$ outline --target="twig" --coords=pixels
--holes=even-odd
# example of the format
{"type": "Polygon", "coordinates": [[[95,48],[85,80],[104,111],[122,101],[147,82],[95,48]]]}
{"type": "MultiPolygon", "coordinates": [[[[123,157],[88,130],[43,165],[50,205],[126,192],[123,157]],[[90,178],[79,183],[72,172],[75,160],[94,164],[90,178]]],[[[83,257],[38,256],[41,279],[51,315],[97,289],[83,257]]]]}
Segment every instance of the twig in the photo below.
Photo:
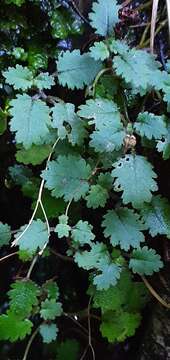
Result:
{"type": "Polygon", "coordinates": [[[23,358],[22,359],[22,360],[26,360],[28,355],[28,353],[32,344],[33,341],[39,330],[39,326],[38,326],[33,333],[30,338],[26,347],[23,358]]]}
{"type": "Polygon", "coordinates": [[[141,276],[142,279],[145,285],[148,289],[152,295],[152,296],[156,298],[159,303],[168,309],[170,309],[170,303],[168,303],[163,299],[162,298],[153,288],[145,277],[146,276],[141,276]]]}

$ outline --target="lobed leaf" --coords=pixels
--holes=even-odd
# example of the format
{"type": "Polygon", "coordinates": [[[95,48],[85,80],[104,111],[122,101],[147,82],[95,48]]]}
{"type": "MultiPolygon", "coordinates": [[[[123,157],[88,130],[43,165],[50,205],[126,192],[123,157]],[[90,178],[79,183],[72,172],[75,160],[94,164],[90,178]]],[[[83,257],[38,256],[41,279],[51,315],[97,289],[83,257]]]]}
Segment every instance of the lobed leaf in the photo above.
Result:
{"type": "Polygon", "coordinates": [[[69,201],[73,199],[76,201],[85,196],[89,188],[88,179],[90,175],[91,171],[90,166],[86,163],[84,159],[78,156],[68,155],[67,157],[59,155],[57,159],[49,162],[47,169],[42,172],[42,177],[46,182],[46,187],[50,190],[52,190],[52,195],[58,198],[63,196],[65,201],[69,201]]]}
{"type": "Polygon", "coordinates": [[[140,211],[141,212],[142,218],[146,225],[149,230],[150,235],[153,237],[159,234],[162,235],[167,235],[168,239],[170,236],[170,205],[168,202],[168,200],[158,195],[159,196],[153,196],[151,203],[148,204],[144,204],[140,211]]]}
{"type": "Polygon", "coordinates": [[[112,176],[117,178],[114,183],[114,187],[116,191],[123,191],[122,198],[124,204],[132,203],[133,207],[138,208],[143,206],[144,202],[150,202],[152,197],[152,191],[156,191],[158,189],[156,181],[154,180],[157,176],[155,172],[152,170],[152,166],[145,157],[138,155],[134,155],[128,154],[113,164],[115,168],[112,172],[112,176]]]}
{"type": "Polygon", "coordinates": [[[111,245],[115,246],[119,245],[121,249],[128,251],[130,247],[137,248],[140,246],[140,243],[145,241],[144,234],[140,231],[145,229],[145,227],[139,219],[139,215],[132,210],[127,208],[119,208],[116,210],[109,210],[105,216],[104,214],[104,220],[102,224],[105,227],[104,234],[105,237],[110,237],[111,245]]]}
{"type": "Polygon", "coordinates": [[[93,2],[92,11],[89,15],[90,20],[92,27],[96,29],[96,33],[102,36],[105,36],[112,35],[115,26],[118,21],[118,12],[120,8],[118,5],[116,0],[108,0],[102,1],[104,0],[98,0],[97,2],[93,2]]]}
{"type": "Polygon", "coordinates": [[[48,106],[41,100],[36,100],[32,98],[26,94],[21,95],[17,95],[17,98],[12,100],[10,104],[11,106],[10,113],[12,117],[10,123],[10,127],[11,131],[16,132],[16,143],[22,143],[25,149],[29,148],[34,144],[39,145],[44,143],[44,137],[49,134],[49,127],[51,123],[49,114],[50,110],[48,106]]]}
{"type": "Polygon", "coordinates": [[[81,55],[79,50],[74,50],[71,52],[67,51],[59,55],[57,63],[58,74],[58,78],[59,82],[62,86],[66,86],[73,90],[74,88],[79,89],[83,89],[85,85],[90,85],[102,67],[102,63],[99,61],[95,61],[87,52],[81,55]]]}
{"type": "Polygon", "coordinates": [[[163,267],[163,263],[160,258],[160,256],[156,253],[154,249],[148,249],[147,245],[146,247],[145,245],[143,248],[135,250],[133,250],[131,260],[130,258],[129,267],[133,272],[138,274],[141,275],[151,275],[155,272],[157,272],[163,267]]]}

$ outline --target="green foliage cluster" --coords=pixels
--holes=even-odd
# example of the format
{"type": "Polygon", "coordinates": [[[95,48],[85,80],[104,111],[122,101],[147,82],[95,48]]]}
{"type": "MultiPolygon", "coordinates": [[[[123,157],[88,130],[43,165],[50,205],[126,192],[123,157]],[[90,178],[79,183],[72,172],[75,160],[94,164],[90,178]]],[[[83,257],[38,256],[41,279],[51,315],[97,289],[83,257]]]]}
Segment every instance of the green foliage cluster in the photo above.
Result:
{"type": "MultiPolygon", "coordinates": [[[[8,88],[10,99],[6,101],[3,111],[3,117],[9,119],[8,127],[15,140],[16,152],[16,164],[9,168],[10,182],[20,187],[24,195],[32,200],[33,215],[28,222],[12,233],[9,225],[0,223],[0,246],[9,245],[12,237],[12,245],[16,245],[20,260],[31,264],[27,277],[14,282],[8,292],[9,304],[6,313],[0,315],[0,340],[16,341],[25,338],[36,325],[43,342],[47,344],[56,339],[59,331],[57,323],[58,318],[64,314],[63,307],[59,299],[59,291],[55,280],[45,282],[42,286],[30,279],[31,272],[39,257],[49,258],[53,255],[51,251],[51,237],[64,244],[66,251],[64,256],[89,274],[89,285],[88,294],[91,299],[91,307],[100,310],[101,316],[100,332],[110,342],[120,342],[133,335],[141,320],[141,311],[148,299],[148,294],[142,282],[135,275],[152,275],[164,266],[159,254],[148,243],[148,234],[153,238],[159,234],[170,238],[170,203],[158,193],[158,185],[150,148],[161,153],[164,160],[170,158],[170,144],[168,112],[170,107],[170,73],[161,70],[161,65],[154,56],[145,51],[132,48],[115,34],[114,29],[119,20],[118,13],[120,7],[115,0],[94,1],[89,20],[98,40],[93,43],[87,51],[82,53],[79,49],[61,51],[52,55],[57,69],[50,73],[45,65],[37,65],[34,53],[34,61],[30,62],[30,53],[18,48],[12,53],[19,63],[2,70],[3,85],[8,88]],[[59,97],[64,88],[68,92],[85,89],[83,102],[77,108],[74,104],[59,97]],[[162,102],[161,110],[155,113],[145,109],[145,99],[153,94],[162,102]],[[137,112],[132,119],[133,107],[128,98],[139,101],[137,112]]],[[[53,37],[63,39],[82,30],[75,22],[74,16],[57,6],[50,12],[50,23],[53,37]]],[[[62,355],[69,347],[69,342],[59,344],[57,359],[63,359],[62,355]]],[[[7,4],[13,4],[19,7],[25,6],[25,1],[12,1],[6,0],[7,4]]],[[[77,357],[78,347],[73,340],[73,359],[77,357]]]]}

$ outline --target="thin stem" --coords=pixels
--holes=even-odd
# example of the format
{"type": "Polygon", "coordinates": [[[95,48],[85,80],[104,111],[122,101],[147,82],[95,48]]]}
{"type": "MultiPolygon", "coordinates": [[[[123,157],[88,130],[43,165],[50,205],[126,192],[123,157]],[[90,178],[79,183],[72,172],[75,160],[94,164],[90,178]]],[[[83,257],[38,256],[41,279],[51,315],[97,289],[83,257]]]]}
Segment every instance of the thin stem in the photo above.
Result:
{"type": "Polygon", "coordinates": [[[73,317],[66,313],[63,314],[63,315],[68,318],[70,319],[78,326],[84,331],[87,336],[88,334],[88,330],[83,326],[75,319],[73,317]]]}
{"type": "Polygon", "coordinates": [[[149,7],[150,5],[151,7],[152,1],[153,0],[150,0],[144,4],[140,5],[135,9],[138,11],[140,11],[145,9],[149,7]]]}
{"type": "Polygon", "coordinates": [[[90,313],[90,306],[92,298],[91,296],[90,298],[87,309],[88,325],[88,344],[83,353],[80,359],[81,360],[83,360],[84,359],[86,354],[88,350],[88,348],[90,348],[92,353],[93,360],[95,360],[96,356],[95,358],[95,354],[94,349],[92,345],[91,329],[90,313]]]}
{"type": "Polygon", "coordinates": [[[2,262],[7,259],[13,256],[18,254],[18,252],[14,252],[12,253],[7,255],[1,258],[0,257],[0,262],[2,262]]]}
{"type": "Polygon", "coordinates": [[[163,306],[168,309],[170,309],[170,303],[168,303],[163,299],[162,298],[153,288],[145,277],[146,276],[141,276],[142,279],[145,285],[148,289],[152,295],[152,296],[156,298],[159,303],[163,306]]]}
{"type": "Polygon", "coordinates": [[[38,258],[38,255],[36,255],[33,259],[30,266],[29,270],[28,270],[26,278],[29,279],[30,277],[35,264],[38,258]]]}
{"type": "Polygon", "coordinates": [[[22,359],[22,360],[26,360],[28,355],[28,353],[32,344],[33,341],[37,334],[39,330],[39,326],[38,326],[33,333],[30,338],[26,347],[23,358],[22,359]]]}
{"type": "Polygon", "coordinates": [[[66,216],[68,216],[68,212],[71,204],[73,200],[74,199],[71,199],[68,204],[66,208],[65,215],[66,216]]]}
{"type": "Polygon", "coordinates": [[[166,0],[167,11],[168,21],[169,35],[169,41],[170,39],[170,1],[168,0],[166,0]]]}
{"type": "Polygon", "coordinates": [[[54,254],[54,255],[62,260],[70,262],[74,262],[73,258],[68,256],[66,256],[56,252],[55,250],[51,249],[51,253],[54,254]]]}
{"type": "Polygon", "coordinates": [[[87,312],[88,316],[88,324],[89,340],[89,346],[91,350],[92,354],[93,360],[95,360],[95,353],[94,349],[92,345],[91,329],[90,311],[90,307],[92,298],[91,296],[88,304],[87,312]]]}
{"type": "Polygon", "coordinates": [[[156,23],[157,19],[158,11],[159,0],[153,0],[152,11],[151,21],[151,25],[150,42],[150,50],[153,55],[154,52],[154,45],[155,33],[156,23]]]}
{"type": "Polygon", "coordinates": [[[45,210],[41,199],[40,200],[40,205],[43,212],[43,213],[46,223],[48,235],[48,238],[42,249],[39,251],[39,255],[43,255],[42,254],[44,251],[49,241],[50,233],[50,227],[47,215],[45,210]]]}
{"type": "Polygon", "coordinates": [[[105,74],[107,72],[112,70],[112,68],[104,68],[106,69],[102,69],[101,72],[100,70],[96,77],[93,83],[92,88],[92,96],[96,95],[95,94],[95,89],[99,80],[103,74],[105,74]]]}
{"type": "MultiPolygon", "coordinates": [[[[157,30],[155,32],[155,36],[161,31],[163,27],[167,24],[168,20],[166,19],[164,20],[163,20],[157,28],[157,30]]],[[[147,39],[143,44],[137,47],[138,48],[144,48],[148,46],[150,42],[150,39],[147,39]]]]}
{"type": "Polygon", "coordinates": [[[149,25],[148,23],[143,33],[138,47],[142,47],[143,43],[145,42],[146,36],[148,32],[150,26],[150,22],[149,25]]]}
{"type": "Polygon", "coordinates": [[[88,347],[90,346],[87,345],[80,359],[81,360],[83,360],[88,350],[88,347]]]}
{"type": "MultiPolygon", "coordinates": [[[[35,207],[35,208],[32,215],[30,220],[23,232],[13,241],[11,246],[13,246],[17,245],[18,241],[21,239],[28,229],[32,223],[34,219],[36,213],[39,206],[40,205],[43,211],[44,208],[42,204],[41,197],[42,199],[42,194],[44,186],[45,181],[46,180],[42,179],[39,190],[37,201],[35,207]]],[[[49,155],[47,161],[45,170],[48,166],[48,163],[51,159],[53,152],[56,146],[60,139],[61,138],[57,138],[57,139],[53,145],[52,149],[49,155]]],[[[45,218],[48,231],[49,231],[49,225],[48,221],[47,216],[44,215],[45,218]]],[[[45,214],[45,210],[44,209],[43,214],[45,214]]]]}

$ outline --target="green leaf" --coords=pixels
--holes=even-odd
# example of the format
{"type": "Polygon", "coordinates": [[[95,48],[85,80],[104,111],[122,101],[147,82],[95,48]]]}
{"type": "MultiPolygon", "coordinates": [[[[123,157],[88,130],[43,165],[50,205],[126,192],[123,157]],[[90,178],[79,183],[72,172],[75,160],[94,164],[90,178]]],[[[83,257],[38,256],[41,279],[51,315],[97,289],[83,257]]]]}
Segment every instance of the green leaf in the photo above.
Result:
{"type": "Polygon", "coordinates": [[[7,115],[5,111],[3,111],[0,107],[0,135],[3,135],[4,133],[7,129],[7,115]]]}
{"type": "Polygon", "coordinates": [[[169,75],[166,71],[162,71],[161,74],[161,78],[157,79],[154,80],[157,80],[156,85],[156,89],[158,90],[162,90],[164,94],[163,99],[166,103],[167,101],[167,109],[169,113],[170,107],[170,73],[169,75]]]}
{"type": "Polygon", "coordinates": [[[130,273],[127,269],[122,271],[116,285],[114,286],[110,286],[107,290],[97,291],[95,292],[93,300],[93,307],[97,308],[101,308],[102,313],[110,310],[119,311],[122,309],[126,311],[132,311],[137,312],[145,306],[147,299],[147,291],[145,285],[142,283],[132,281],[130,273]]]}
{"type": "Polygon", "coordinates": [[[27,262],[33,260],[33,258],[35,254],[33,252],[31,253],[26,250],[20,250],[19,249],[18,254],[19,259],[23,262],[27,262]]]}
{"type": "Polygon", "coordinates": [[[115,0],[108,0],[102,1],[104,0],[98,0],[97,2],[93,2],[92,11],[89,15],[92,27],[96,29],[96,33],[102,36],[106,36],[111,35],[113,34],[113,30],[115,26],[118,21],[118,12],[120,8],[121,7],[117,5],[117,1],[115,0]]]}
{"type": "Polygon", "coordinates": [[[63,196],[65,201],[70,201],[73,199],[76,201],[85,196],[89,188],[88,179],[91,173],[90,165],[87,165],[84,159],[78,156],[67,155],[69,156],[58,156],[57,161],[49,161],[47,169],[42,172],[42,177],[46,182],[46,187],[50,190],[52,190],[52,195],[58,198],[63,196]]]}
{"type": "MultiPolygon", "coordinates": [[[[48,241],[48,234],[46,226],[46,223],[44,223],[39,219],[35,220],[33,220],[31,224],[27,230],[24,234],[19,240],[18,243],[20,250],[26,250],[29,252],[34,252],[38,249],[41,250],[48,241]]],[[[23,225],[14,237],[17,239],[25,229],[27,225],[23,225]]]]}
{"type": "Polygon", "coordinates": [[[93,243],[91,246],[91,247],[90,251],[83,251],[79,252],[77,251],[74,256],[74,259],[78,266],[84,268],[82,269],[89,270],[94,268],[98,268],[102,261],[103,264],[103,262],[107,264],[109,257],[108,259],[108,254],[107,249],[105,245],[100,243],[93,243]]]}
{"type": "Polygon", "coordinates": [[[55,340],[56,340],[58,332],[58,328],[57,328],[56,324],[50,323],[52,324],[48,324],[44,323],[45,324],[40,325],[40,330],[39,330],[41,335],[43,339],[43,342],[48,344],[55,340]]]}
{"type": "Polygon", "coordinates": [[[129,267],[135,273],[136,273],[140,275],[152,275],[154,271],[155,272],[158,272],[163,266],[163,262],[159,259],[161,259],[159,255],[155,252],[155,250],[150,248],[149,250],[147,246],[144,246],[143,248],[135,250],[133,250],[131,260],[130,258],[129,267]]]}
{"type": "Polygon", "coordinates": [[[33,87],[36,87],[41,90],[44,89],[51,89],[51,87],[55,85],[55,84],[53,76],[52,76],[47,73],[40,73],[36,78],[35,76],[33,83],[33,87]]]}
{"type": "Polygon", "coordinates": [[[71,234],[72,238],[75,242],[80,244],[81,245],[89,244],[91,245],[93,240],[95,239],[95,236],[92,231],[93,227],[86,221],[84,221],[80,220],[72,229],[71,234]]]}
{"type": "Polygon", "coordinates": [[[117,41],[113,40],[112,45],[112,51],[119,54],[119,55],[114,56],[113,61],[113,67],[117,75],[122,77],[126,83],[131,85],[135,92],[136,93],[141,93],[142,95],[146,93],[146,91],[155,86],[155,78],[160,78],[161,72],[159,71],[160,63],[156,62],[154,56],[142,50],[137,50],[133,48],[132,49],[128,48],[127,44],[124,44],[118,40],[117,41]]]}
{"type": "Polygon", "coordinates": [[[17,95],[17,98],[11,101],[10,105],[11,105],[10,113],[12,117],[10,124],[10,130],[16,132],[16,139],[17,143],[22,143],[25,149],[29,148],[34,144],[38,145],[44,143],[44,137],[48,135],[49,131],[50,122],[50,118],[49,114],[50,110],[48,106],[44,102],[40,100],[35,100],[26,94],[23,95],[17,95]]]}
{"type": "Polygon", "coordinates": [[[14,86],[14,89],[18,90],[22,89],[23,90],[27,90],[27,89],[32,87],[36,87],[40,89],[49,89],[55,84],[52,76],[51,76],[47,73],[42,73],[35,77],[34,76],[32,71],[26,67],[17,64],[16,67],[9,67],[8,70],[3,72],[3,76],[6,78],[6,82],[9,84],[14,86]]]}
{"type": "Polygon", "coordinates": [[[153,197],[151,203],[147,204],[144,204],[140,212],[141,212],[142,218],[146,225],[149,230],[150,235],[153,237],[159,234],[162,235],[167,235],[169,239],[170,235],[170,205],[168,202],[168,200],[158,195],[153,197]]]}
{"type": "Polygon", "coordinates": [[[23,148],[22,149],[17,151],[15,156],[17,161],[22,163],[26,165],[28,164],[37,165],[41,164],[48,156],[50,153],[52,149],[50,145],[45,145],[45,144],[43,145],[33,145],[28,149],[27,150],[23,148]]]}
{"type": "Polygon", "coordinates": [[[110,100],[101,98],[94,99],[96,100],[91,99],[87,100],[85,105],[81,105],[79,108],[78,115],[82,117],[87,119],[91,119],[91,121],[89,121],[89,124],[95,124],[99,129],[101,125],[102,127],[103,125],[107,124],[107,120],[109,124],[114,122],[119,123],[120,123],[121,119],[117,104],[110,100]]]}
{"type": "Polygon", "coordinates": [[[109,51],[106,44],[102,41],[98,42],[95,42],[93,46],[91,47],[90,48],[90,54],[95,60],[99,60],[103,61],[109,57],[109,51]]]}
{"type": "Polygon", "coordinates": [[[33,325],[31,321],[27,319],[22,320],[20,319],[14,314],[10,311],[8,311],[7,314],[4,314],[0,316],[0,340],[10,340],[11,342],[15,342],[15,341],[24,339],[27,334],[28,336],[31,332],[31,329],[33,325]]]}
{"type": "Polygon", "coordinates": [[[79,118],[75,112],[75,105],[71,103],[57,103],[52,109],[52,115],[53,119],[52,126],[58,130],[58,135],[60,139],[64,139],[67,137],[70,143],[71,142],[74,146],[75,144],[82,145],[84,141],[84,140],[87,136],[87,132],[85,128],[85,122],[81,119],[79,118]]]}
{"type": "Polygon", "coordinates": [[[79,344],[77,340],[73,339],[67,339],[59,344],[58,343],[57,350],[57,360],[68,360],[68,353],[69,355],[69,360],[78,360],[79,350],[79,344]]]}
{"type": "Polygon", "coordinates": [[[116,168],[112,172],[112,176],[117,178],[114,184],[115,191],[123,191],[122,197],[124,205],[131,202],[134,207],[138,208],[142,207],[144,202],[150,202],[152,197],[151,191],[156,191],[158,188],[155,180],[154,180],[157,176],[152,169],[152,165],[148,162],[146,158],[142,156],[130,154],[126,155],[115,163],[112,165],[116,168]]]}
{"type": "Polygon", "coordinates": [[[110,173],[109,172],[104,174],[102,172],[98,177],[97,181],[99,185],[108,190],[111,190],[113,186],[113,179],[110,173]]]}
{"type": "Polygon", "coordinates": [[[99,207],[104,207],[106,204],[108,197],[109,199],[108,191],[104,188],[98,184],[94,185],[91,185],[88,195],[86,196],[87,206],[89,208],[91,208],[95,209],[99,207]]]}
{"type": "Polygon", "coordinates": [[[8,245],[11,239],[11,229],[9,225],[7,224],[3,224],[1,221],[0,223],[0,247],[4,245],[8,245]]]}
{"type": "Polygon", "coordinates": [[[8,168],[8,169],[10,176],[15,184],[18,185],[22,185],[22,186],[28,182],[33,175],[32,171],[28,167],[21,165],[15,164],[15,165],[8,168]]]}
{"type": "Polygon", "coordinates": [[[166,136],[164,136],[162,140],[158,141],[157,145],[157,149],[159,152],[163,152],[163,159],[165,160],[169,159],[170,155],[170,126],[168,123],[167,128],[167,132],[166,136]]]}
{"type": "Polygon", "coordinates": [[[66,237],[70,236],[69,235],[69,231],[70,233],[71,228],[68,224],[68,216],[64,215],[61,215],[59,218],[59,224],[56,226],[55,231],[57,234],[59,238],[66,237]]]}
{"type": "Polygon", "coordinates": [[[83,32],[83,28],[81,20],[78,16],[75,16],[74,12],[69,12],[68,9],[64,9],[63,7],[60,7],[49,12],[53,15],[50,16],[50,24],[52,28],[52,29],[51,33],[54,38],[63,39],[67,39],[72,35],[80,34],[83,32]]]}
{"type": "Polygon", "coordinates": [[[109,342],[120,342],[124,341],[127,337],[135,335],[135,331],[138,326],[139,326],[141,319],[141,318],[140,314],[136,314],[130,313],[124,311],[120,313],[109,312],[105,314],[102,318],[102,323],[100,327],[100,331],[101,331],[103,337],[106,337],[109,342]]]}
{"type": "Polygon", "coordinates": [[[26,0],[6,0],[4,1],[8,4],[12,4],[10,3],[17,5],[15,6],[19,6],[19,7],[26,2],[24,1],[26,0]]]}
{"type": "Polygon", "coordinates": [[[105,238],[110,237],[111,245],[115,246],[119,245],[121,249],[128,251],[131,245],[134,248],[138,248],[141,242],[145,241],[144,234],[140,231],[145,229],[145,227],[139,219],[139,215],[132,210],[127,208],[119,208],[115,211],[110,209],[104,217],[104,220],[102,224],[105,228],[104,233],[105,238]]]}
{"type": "Polygon", "coordinates": [[[41,317],[45,320],[54,320],[56,317],[61,315],[63,310],[62,311],[62,307],[61,303],[57,302],[53,299],[49,300],[50,299],[47,299],[41,303],[41,308],[40,313],[41,317]]]}
{"type": "Polygon", "coordinates": [[[91,100],[87,100],[86,105],[81,105],[78,114],[82,117],[89,119],[94,119],[90,121],[89,120],[89,124],[95,124],[95,131],[92,132],[90,144],[98,152],[110,152],[114,150],[120,149],[123,143],[123,140],[125,136],[125,132],[122,125],[121,120],[120,114],[116,104],[110,100],[97,98],[99,99],[91,100]]]}
{"type": "Polygon", "coordinates": [[[101,271],[101,274],[95,276],[93,280],[93,282],[96,286],[98,290],[103,290],[103,289],[107,290],[112,284],[112,286],[116,285],[117,281],[120,277],[121,268],[119,265],[113,263],[109,264],[100,264],[97,269],[101,271]]]}
{"type": "Polygon", "coordinates": [[[134,123],[134,127],[137,133],[141,135],[141,136],[145,136],[149,139],[155,138],[156,139],[160,139],[165,135],[167,134],[166,124],[165,121],[165,117],[163,116],[158,116],[151,113],[145,112],[141,113],[139,113],[137,120],[138,121],[134,123]]]}
{"type": "Polygon", "coordinates": [[[8,291],[8,295],[10,299],[10,311],[12,311],[19,319],[30,316],[31,312],[32,312],[32,308],[38,304],[37,296],[39,295],[39,291],[38,287],[35,283],[30,280],[17,280],[16,282],[11,285],[11,290],[8,291]]]}
{"type": "Polygon", "coordinates": [[[46,292],[49,299],[52,299],[57,300],[59,296],[59,289],[56,283],[53,280],[50,280],[46,281],[43,285],[43,291],[45,291],[46,292]]]}
{"type": "Polygon", "coordinates": [[[95,61],[87,52],[81,55],[79,50],[74,50],[71,52],[67,51],[59,55],[57,63],[58,75],[59,83],[63,86],[67,86],[71,89],[77,88],[78,89],[83,89],[85,85],[90,85],[102,67],[101,61],[95,61]]]}
{"type": "Polygon", "coordinates": [[[26,67],[17,64],[16,67],[9,67],[8,70],[3,72],[3,76],[5,77],[7,83],[14,86],[14,89],[19,89],[26,90],[32,86],[33,77],[33,73],[26,67]]]}

